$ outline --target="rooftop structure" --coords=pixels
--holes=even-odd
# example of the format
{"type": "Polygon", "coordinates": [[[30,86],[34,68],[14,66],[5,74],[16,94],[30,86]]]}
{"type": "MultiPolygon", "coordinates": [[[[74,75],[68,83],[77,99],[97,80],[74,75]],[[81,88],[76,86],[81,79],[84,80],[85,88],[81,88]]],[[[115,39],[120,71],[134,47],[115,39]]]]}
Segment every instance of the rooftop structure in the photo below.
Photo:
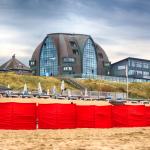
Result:
{"type": "Polygon", "coordinates": [[[94,42],[94,41],[90,35],[78,34],[58,33],[54,33],[52,34],[48,34],[44,39],[37,47],[34,52],[30,61],[30,66],[33,72],[33,74],[42,76],[46,76],[55,75],[53,76],[62,75],[75,75],[88,76],[103,75],[107,75],[109,71],[109,67],[110,63],[108,58],[105,52],[101,47],[101,46],[94,42]]]}
{"type": "Polygon", "coordinates": [[[31,69],[25,65],[17,59],[16,58],[14,54],[12,57],[12,58],[0,66],[0,71],[3,72],[11,72],[11,71],[22,74],[31,73],[31,69]]]}

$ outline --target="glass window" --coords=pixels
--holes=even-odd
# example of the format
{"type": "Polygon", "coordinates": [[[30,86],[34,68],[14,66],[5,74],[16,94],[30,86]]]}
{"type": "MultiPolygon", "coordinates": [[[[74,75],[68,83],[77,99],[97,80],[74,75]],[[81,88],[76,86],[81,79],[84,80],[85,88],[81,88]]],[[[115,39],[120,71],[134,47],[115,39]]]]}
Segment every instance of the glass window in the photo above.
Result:
{"type": "Polygon", "coordinates": [[[79,55],[78,49],[72,49],[74,55],[79,55]]]}
{"type": "Polygon", "coordinates": [[[128,66],[130,66],[131,61],[129,59],[128,62],[128,66]]]}
{"type": "Polygon", "coordinates": [[[88,39],[85,44],[84,50],[83,53],[83,75],[97,75],[97,65],[96,52],[95,48],[91,39],[88,39]]]}
{"type": "Polygon", "coordinates": [[[149,76],[149,72],[143,71],[143,76],[149,76]]]}
{"type": "Polygon", "coordinates": [[[142,75],[142,71],[136,71],[137,75],[142,75]]]}
{"type": "Polygon", "coordinates": [[[75,62],[75,58],[67,57],[65,58],[64,59],[65,64],[66,63],[71,62],[75,62]]]}
{"type": "Polygon", "coordinates": [[[134,75],[135,74],[135,70],[129,70],[128,73],[128,75],[134,75]]]}
{"type": "Polygon", "coordinates": [[[31,65],[35,65],[35,62],[33,61],[32,60],[31,65]]]}
{"type": "Polygon", "coordinates": [[[136,65],[136,67],[141,68],[142,68],[142,62],[138,62],[137,60],[136,65]]]}
{"type": "Polygon", "coordinates": [[[143,63],[143,68],[149,69],[147,68],[149,68],[149,64],[147,63],[143,63]]]}
{"type": "Polygon", "coordinates": [[[70,44],[72,48],[77,48],[77,45],[75,41],[70,41],[70,44]]]}
{"type": "Polygon", "coordinates": [[[35,64],[36,64],[34,60],[30,60],[29,63],[30,66],[35,66],[35,64]]]}
{"type": "Polygon", "coordinates": [[[104,62],[104,67],[109,67],[110,65],[110,63],[106,62],[104,62]]]}
{"type": "Polygon", "coordinates": [[[135,61],[132,61],[131,65],[133,66],[131,67],[135,67],[135,61]]]}
{"type": "Polygon", "coordinates": [[[118,70],[122,70],[126,69],[126,66],[124,65],[120,66],[118,66],[118,70]]]}
{"type": "Polygon", "coordinates": [[[72,67],[66,66],[68,67],[63,67],[63,70],[66,71],[72,71],[72,67]]]}
{"type": "Polygon", "coordinates": [[[58,63],[57,50],[54,43],[53,42],[51,38],[47,37],[47,40],[46,38],[45,42],[42,47],[40,58],[40,75],[42,76],[53,75],[57,75],[58,73],[58,63]]]}

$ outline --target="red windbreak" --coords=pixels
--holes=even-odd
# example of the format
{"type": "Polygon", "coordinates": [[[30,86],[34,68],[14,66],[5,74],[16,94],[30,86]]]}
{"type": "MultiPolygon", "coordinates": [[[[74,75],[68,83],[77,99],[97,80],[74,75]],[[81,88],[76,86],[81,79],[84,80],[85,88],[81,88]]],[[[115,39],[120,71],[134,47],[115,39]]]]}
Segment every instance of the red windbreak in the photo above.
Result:
{"type": "Polygon", "coordinates": [[[75,128],[76,120],[76,105],[74,104],[39,104],[38,109],[38,115],[39,125],[39,129],[54,129],[63,128],[61,129],[70,128],[75,128]]]}
{"type": "Polygon", "coordinates": [[[70,128],[75,128],[76,126],[76,105],[74,104],[58,104],[57,107],[57,122],[58,128],[63,128],[61,129],[70,128]]]}
{"type": "Polygon", "coordinates": [[[145,117],[146,113],[146,110],[144,105],[130,105],[126,106],[128,107],[128,127],[139,127],[146,126],[146,115],[145,117]]]}
{"type": "Polygon", "coordinates": [[[146,106],[145,109],[146,107],[146,126],[150,126],[150,106],[146,106]]]}
{"type": "Polygon", "coordinates": [[[128,125],[128,109],[126,105],[120,105],[116,106],[112,106],[112,126],[115,127],[127,127],[128,125]]]}
{"type": "Polygon", "coordinates": [[[83,105],[82,106],[78,105],[76,106],[77,110],[77,123],[76,127],[79,128],[94,128],[95,126],[95,116],[94,118],[95,114],[94,115],[95,111],[95,106],[83,105]]]}
{"type": "Polygon", "coordinates": [[[95,106],[95,128],[108,128],[112,127],[112,114],[111,116],[112,112],[112,106],[111,105],[109,106],[95,106]]]}
{"type": "Polygon", "coordinates": [[[17,103],[9,102],[7,103],[0,103],[0,129],[36,129],[36,119],[38,119],[39,130],[40,129],[56,129],[77,128],[99,128],[122,127],[137,127],[150,126],[150,107],[142,105],[138,105],[108,106],[98,106],[86,105],[64,104],[41,104],[37,107],[35,103],[17,103]],[[38,113],[36,113],[37,108],[38,108],[38,113]]]}
{"type": "Polygon", "coordinates": [[[32,129],[36,129],[36,104],[26,103],[15,103],[11,102],[13,103],[0,103],[0,129],[26,129],[24,130],[32,129]]]}
{"type": "Polygon", "coordinates": [[[0,103],[0,129],[11,129],[12,127],[12,103],[0,103]]]}
{"type": "Polygon", "coordinates": [[[13,124],[13,129],[36,129],[36,104],[34,103],[13,103],[13,122],[12,126],[13,124]]]}

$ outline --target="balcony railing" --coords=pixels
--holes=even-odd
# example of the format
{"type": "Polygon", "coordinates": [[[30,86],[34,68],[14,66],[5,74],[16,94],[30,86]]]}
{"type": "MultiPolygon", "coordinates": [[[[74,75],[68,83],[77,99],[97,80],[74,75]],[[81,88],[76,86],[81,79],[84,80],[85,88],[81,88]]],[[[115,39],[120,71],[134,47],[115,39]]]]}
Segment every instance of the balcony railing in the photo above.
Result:
{"type": "MultiPolygon", "coordinates": [[[[69,74],[67,75],[66,73],[65,75],[61,75],[61,76],[68,77],[78,78],[87,79],[91,79],[102,80],[106,80],[116,82],[127,82],[127,78],[125,77],[119,77],[111,76],[97,75],[90,75],[76,74],[69,74]]],[[[150,82],[150,79],[131,78],[129,76],[128,81],[129,82],[150,82]]]]}

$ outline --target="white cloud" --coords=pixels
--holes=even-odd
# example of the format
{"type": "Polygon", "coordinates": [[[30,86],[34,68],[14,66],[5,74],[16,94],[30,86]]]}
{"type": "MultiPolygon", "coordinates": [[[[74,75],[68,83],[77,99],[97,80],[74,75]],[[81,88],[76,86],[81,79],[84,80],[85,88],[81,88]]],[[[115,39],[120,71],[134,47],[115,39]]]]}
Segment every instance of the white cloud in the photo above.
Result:
{"type": "MultiPolygon", "coordinates": [[[[122,6],[111,3],[113,9],[109,10],[112,7],[106,2],[101,2],[101,6],[99,1],[83,1],[77,0],[76,4],[73,0],[67,0],[61,1],[60,5],[56,8],[57,4],[53,2],[47,4],[45,0],[43,4],[40,0],[33,1],[36,2],[33,11],[32,8],[32,2],[26,4],[27,11],[25,8],[21,9],[21,7],[17,8],[18,4],[16,0],[17,5],[12,9],[13,3],[11,3],[11,7],[9,10],[10,4],[8,0],[7,1],[7,11],[3,12],[0,6],[0,53],[0,58],[9,57],[15,53],[18,57],[23,59],[26,64],[28,64],[28,60],[30,59],[33,52],[36,47],[44,38],[48,33],[60,32],[88,34],[92,36],[95,41],[103,47],[112,62],[130,56],[150,59],[150,53],[149,49],[150,45],[149,40],[150,40],[149,27],[150,26],[149,15],[147,12],[142,13],[136,9],[130,9],[130,12],[122,6]],[[39,8],[40,3],[42,7],[39,8]],[[103,3],[106,5],[103,7],[103,3]],[[106,6],[108,6],[107,10],[106,10],[106,6]]],[[[117,2],[124,2],[127,4],[133,3],[134,4],[137,0],[114,0],[117,2]]],[[[144,3],[139,1],[137,2],[144,3]]]]}
{"type": "Polygon", "coordinates": [[[26,43],[26,45],[24,42],[24,44],[20,41],[24,41],[20,39],[24,36],[22,36],[21,33],[16,30],[15,30],[12,28],[5,26],[6,27],[2,26],[0,28],[0,48],[1,54],[0,52],[0,57],[4,57],[9,56],[13,54],[17,54],[20,57],[25,57],[31,55],[28,52],[28,51],[31,47],[26,43]]]}

